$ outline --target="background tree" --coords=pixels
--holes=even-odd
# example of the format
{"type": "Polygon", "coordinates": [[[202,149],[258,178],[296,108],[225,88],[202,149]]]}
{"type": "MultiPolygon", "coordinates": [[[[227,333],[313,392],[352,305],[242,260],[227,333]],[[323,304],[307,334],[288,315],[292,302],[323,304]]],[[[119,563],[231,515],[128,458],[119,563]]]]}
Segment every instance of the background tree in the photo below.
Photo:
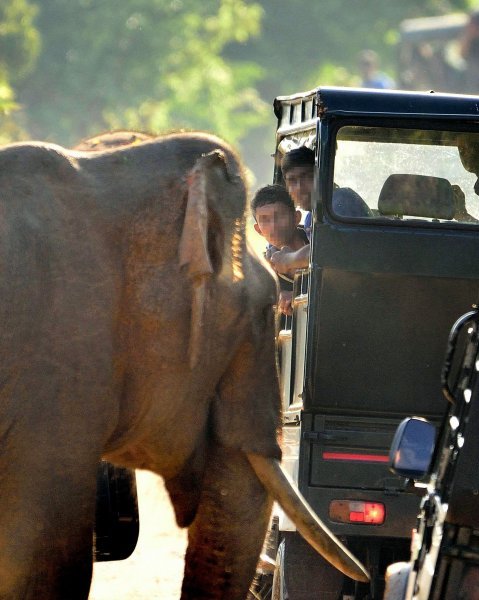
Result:
{"type": "Polygon", "coordinates": [[[212,130],[234,142],[242,132],[265,118],[265,107],[253,85],[262,72],[255,64],[222,58],[223,47],[230,42],[242,42],[259,33],[261,10],[258,4],[241,0],[203,0],[200,4],[194,0],[129,0],[123,3],[116,0],[80,0],[71,4],[60,0],[43,0],[38,5],[37,25],[41,33],[43,46],[35,71],[19,88],[26,126],[33,136],[70,144],[85,136],[109,128],[129,127],[157,131],[179,127],[192,127],[212,130]]]}
{"type": "MultiPolygon", "coordinates": [[[[406,19],[466,11],[479,4],[478,0],[404,0],[394,3],[381,0],[323,0],[317,3],[306,0],[258,0],[264,10],[261,35],[243,42],[229,45],[226,50],[226,56],[248,61],[255,60],[261,68],[263,75],[256,85],[261,97],[271,104],[275,97],[308,90],[320,85],[357,85],[359,81],[358,64],[358,54],[362,49],[369,48],[375,50],[381,58],[381,68],[397,79],[397,46],[400,22],[406,19]]],[[[261,184],[271,182],[273,163],[270,155],[274,149],[275,118],[271,107],[269,117],[263,124],[249,133],[243,144],[246,149],[245,153],[255,169],[261,184]]]]}
{"type": "Polygon", "coordinates": [[[5,143],[13,139],[19,139],[25,134],[18,125],[12,115],[19,107],[15,99],[14,87],[20,84],[22,80],[32,69],[39,50],[39,35],[33,24],[36,9],[25,0],[2,0],[0,7],[0,143],[5,143]]]}
{"type": "MultiPolygon", "coordinates": [[[[308,0],[85,0],[3,0],[0,17],[0,111],[15,108],[15,97],[22,110],[15,112],[15,122],[23,127],[26,136],[71,145],[83,137],[111,128],[134,128],[157,132],[180,128],[198,128],[213,131],[240,145],[247,162],[256,174],[257,186],[271,180],[275,122],[271,106],[275,96],[332,84],[350,85],[358,82],[357,53],[366,47],[376,50],[382,59],[381,67],[392,76],[396,75],[395,57],[399,23],[404,19],[467,10],[477,5],[479,0],[404,0],[397,4],[381,0],[325,0],[316,3],[308,0]],[[36,54],[39,35],[42,47],[32,70],[28,73],[36,54]],[[5,23],[17,29],[5,37],[5,23]]],[[[4,118],[0,124],[0,133],[11,137],[4,118]]]]}

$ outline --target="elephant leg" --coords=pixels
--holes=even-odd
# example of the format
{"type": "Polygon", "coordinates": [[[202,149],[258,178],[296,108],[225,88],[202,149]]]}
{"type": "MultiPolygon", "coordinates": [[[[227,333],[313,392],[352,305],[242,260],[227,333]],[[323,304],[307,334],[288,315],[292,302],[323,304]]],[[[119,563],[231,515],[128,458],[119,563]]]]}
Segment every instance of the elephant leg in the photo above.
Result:
{"type": "Polygon", "coordinates": [[[92,534],[95,506],[97,461],[92,454],[80,456],[51,433],[50,440],[40,440],[39,429],[29,427],[22,436],[17,427],[12,426],[2,440],[0,487],[0,599],[5,600],[21,599],[26,600],[84,600],[88,598],[92,569],[92,534]]]}
{"type": "Polygon", "coordinates": [[[212,445],[208,450],[203,490],[196,516],[188,531],[189,542],[185,562],[185,569],[181,600],[244,600],[253,577],[267,528],[271,511],[272,501],[257,478],[244,455],[239,451],[228,448],[212,445]]]}

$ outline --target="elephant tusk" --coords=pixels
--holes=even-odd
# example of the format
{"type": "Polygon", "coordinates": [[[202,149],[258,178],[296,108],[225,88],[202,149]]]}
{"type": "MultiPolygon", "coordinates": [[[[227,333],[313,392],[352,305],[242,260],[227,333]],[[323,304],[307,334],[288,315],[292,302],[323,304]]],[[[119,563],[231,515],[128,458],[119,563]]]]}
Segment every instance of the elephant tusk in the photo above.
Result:
{"type": "Polygon", "coordinates": [[[249,453],[247,457],[256,474],[269,493],[281,506],[285,512],[294,523],[305,540],[327,560],[345,575],[356,581],[368,582],[370,577],[366,569],[346,548],[315,514],[296,488],[277,460],[261,456],[257,454],[249,453]]]}

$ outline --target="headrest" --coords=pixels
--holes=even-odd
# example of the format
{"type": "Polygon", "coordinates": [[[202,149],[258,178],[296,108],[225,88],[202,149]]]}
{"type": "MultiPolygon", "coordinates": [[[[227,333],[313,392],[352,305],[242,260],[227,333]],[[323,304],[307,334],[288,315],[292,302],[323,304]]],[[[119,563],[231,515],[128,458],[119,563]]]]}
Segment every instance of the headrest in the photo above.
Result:
{"type": "Polygon", "coordinates": [[[455,212],[455,207],[453,189],[448,180],[436,177],[410,174],[392,174],[386,180],[379,195],[378,206],[379,214],[386,215],[425,217],[437,219],[453,219],[455,212]]]}

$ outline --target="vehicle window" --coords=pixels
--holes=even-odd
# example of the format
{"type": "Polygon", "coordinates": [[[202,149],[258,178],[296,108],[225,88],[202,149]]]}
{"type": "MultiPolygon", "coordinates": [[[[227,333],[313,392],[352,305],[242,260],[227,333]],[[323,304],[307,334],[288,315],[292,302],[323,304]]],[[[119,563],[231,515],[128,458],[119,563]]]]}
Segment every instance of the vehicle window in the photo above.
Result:
{"type": "Polygon", "coordinates": [[[342,217],[367,216],[371,218],[402,220],[416,219],[434,223],[439,226],[443,223],[458,223],[479,224],[479,182],[479,134],[465,134],[447,131],[411,130],[348,126],[338,130],[334,174],[335,190],[333,194],[332,211],[342,217]],[[362,202],[366,207],[360,215],[357,202],[362,202]]]}

